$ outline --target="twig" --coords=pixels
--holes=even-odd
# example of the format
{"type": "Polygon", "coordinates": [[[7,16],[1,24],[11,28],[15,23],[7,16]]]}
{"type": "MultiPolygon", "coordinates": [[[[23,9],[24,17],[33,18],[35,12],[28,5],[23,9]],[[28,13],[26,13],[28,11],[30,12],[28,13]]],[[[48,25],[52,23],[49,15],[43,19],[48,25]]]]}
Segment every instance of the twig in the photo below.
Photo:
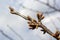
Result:
{"type": "Polygon", "coordinates": [[[15,10],[11,7],[9,7],[11,15],[12,14],[19,15],[21,17],[27,20],[27,17],[21,14],[15,10]]]}
{"type": "Polygon", "coordinates": [[[47,33],[58,40],[60,39],[60,36],[59,35],[57,36],[57,32],[55,34],[52,32],[46,26],[42,24],[41,20],[44,19],[44,17],[42,13],[39,13],[37,14],[38,22],[34,19],[31,18],[29,15],[28,17],[21,15],[19,12],[17,12],[13,9],[13,11],[11,11],[12,8],[11,7],[9,7],[10,9],[11,14],[14,14],[20,16],[25,19],[24,19],[29,21],[28,23],[30,27],[29,29],[35,29],[36,28],[37,29],[39,27],[42,28],[42,30],[40,30],[44,32],[44,34],[47,33]],[[25,18],[24,18],[25,17],[25,18]],[[26,19],[25,18],[26,18],[26,19]],[[39,21],[40,20],[40,21],[39,21]]]}

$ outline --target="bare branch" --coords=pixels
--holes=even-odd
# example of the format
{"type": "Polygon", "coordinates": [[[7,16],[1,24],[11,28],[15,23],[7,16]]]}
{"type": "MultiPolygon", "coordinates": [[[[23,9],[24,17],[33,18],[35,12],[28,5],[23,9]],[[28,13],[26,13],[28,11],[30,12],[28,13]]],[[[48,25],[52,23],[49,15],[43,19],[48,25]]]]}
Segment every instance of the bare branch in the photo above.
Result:
{"type": "MultiPolygon", "coordinates": [[[[22,3],[21,6],[22,7],[25,9],[35,12],[40,12],[40,11],[29,8],[28,8],[24,6],[23,5],[22,3]]],[[[47,11],[45,12],[41,11],[46,14],[48,13],[52,13],[57,11],[55,10],[51,11],[47,11]]]]}
{"type": "MultiPolygon", "coordinates": [[[[26,20],[33,21],[31,20],[29,19],[33,19],[29,16],[27,16],[27,17],[18,12],[14,9],[11,7],[9,7],[11,15],[12,14],[14,14],[19,16],[25,19],[26,20]],[[12,12],[12,10],[13,10],[13,11],[12,12]]],[[[35,20],[34,19],[34,21],[35,21],[35,20]]]]}
{"type": "MultiPolygon", "coordinates": [[[[47,33],[58,40],[60,39],[59,32],[58,31],[55,34],[49,30],[46,26],[42,24],[41,20],[44,18],[43,14],[41,14],[41,12],[37,14],[38,22],[35,19],[33,19],[29,16],[28,17],[25,17],[25,18],[23,17],[24,16],[19,13],[19,12],[15,12],[15,11],[13,11],[11,12],[12,15],[14,13],[15,15],[18,14],[18,16],[20,16],[26,20],[30,21],[28,23],[30,27],[30,29],[35,29],[36,28],[37,29],[39,27],[43,29],[41,31],[43,31],[45,35],[45,33],[47,33]],[[26,19],[25,18],[26,18],[26,19]],[[40,20],[40,21],[39,21],[40,20]]],[[[11,9],[10,10],[11,11],[11,9]]]]}

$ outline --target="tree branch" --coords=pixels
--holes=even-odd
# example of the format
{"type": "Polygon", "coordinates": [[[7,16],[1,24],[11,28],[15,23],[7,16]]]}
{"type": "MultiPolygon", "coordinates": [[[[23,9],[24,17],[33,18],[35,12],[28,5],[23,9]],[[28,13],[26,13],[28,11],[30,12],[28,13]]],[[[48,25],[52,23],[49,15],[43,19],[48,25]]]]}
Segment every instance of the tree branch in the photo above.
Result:
{"type": "Polygon", "coordinates": [[[45,33],[43,34],[47,33],[58,40],[60,40],[60,36],[58,35],[59,33],[58,32],[54,33],[49,30],[46,26],[42,24],[41,20],[45,18],[44,17],[42,13],[39,13],[37,14],[38,22],[34,19],[33,19],[29,16],[26,17],[26,16],[20,14],[19,12],[15,11],[15,9],[14,9],[10,7],[9,7],[11,14],[14,14],[20,16],[26,20],[30,21],[28,23],[30,27],[30,29],[37,29],[38,27],[42,28],[41,32],[42,31],[45,33]],[[14,11],[11,11],[12,10],[14,11]],[[40,21],[39,22],[39,20],[40,20],[40,21]],[[57,33],[58,33],[58,34],[57,35],[57,33]]]}

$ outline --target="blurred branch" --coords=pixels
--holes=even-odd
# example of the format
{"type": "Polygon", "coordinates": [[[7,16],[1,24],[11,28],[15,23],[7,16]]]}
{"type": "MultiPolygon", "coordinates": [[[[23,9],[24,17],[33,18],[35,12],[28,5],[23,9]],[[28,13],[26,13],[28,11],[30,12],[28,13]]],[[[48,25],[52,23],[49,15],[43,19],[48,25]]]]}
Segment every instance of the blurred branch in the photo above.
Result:
{"type": "MultiPolygon", "coordinates": [[[[40,12],[40,11],[29,8],[26,7],[22,4],[20,4],[21,7],[28,10],[35,12],[40,12]]],[[[56,12],[55,10],[51,11],[42,12],[46,14],[56,12]]]]}
{"type": "MultiPolygon", "coordinates": [[[[56,2],[55,1],[57,0],[52,1],[54,2],[54,6],[51,6],[50,4],[42,2],[43,1],[35,0],[37,1],[53,9],[56,11],[59,11],[60,13],[60,9],[55,8],[56,2]]],[[[48,0],[48,2],[49,2],[49,1],[48,0]]]]}
{"type": "Polygon", "coordinates": [[[15,11],[15,9],[11,8],[10,6],[9,8],[11,13],[11,14],[15,14],[15,15],[21,16],[22,18],[24,18],[25,20],[28,20],[28,23],[30,28],[28,28],[33,30],[33,29],[38,29],[38,27],[39,27],[43,29],[41,30],[44,34],[47,33],[58,40],[60,40],[60,36],[57,34],[58,32],[55,33],[51,32],[45,25],[42,24],[41,20],[44,19],[44,17],[43,15],[42,12],[38,12],[37,17],[38,18],[38,21],[35,20],[36,20],[31,18],[30,16],[28,16],[26,17],[26,16],[21,15],[19,12],[15,11]],[[26,18],[26,19],[25,18],[26,18]]]}
{"type": "Polygon", "coordinates": [[[20,35],[16,32],[8,25],[6,26],[13,32],[22,40],[23,40],[22,36],[20,35]]]}
{"type": "MultiPolygon", "coordinates": [[[[47,0],[47,3],[41,2],[43,1],[35,0],[47,6],[52,9],[54,10],[50,11],[42,12],[46,14],[47,13],[52,13],[58,11],[60,12],[60,10],[56,8],[55,9],[56,1],[57,0],[53,0],[53,4],[54,3],[52,7],[49,3],[49,0],[47,0]]],[[[28,10],[36,12],[41,12],[38,10],[36,10],[26,7],[22,4],[20,4],[20,6],[28,10]]]]}
{"type": "MultiPolygon", "coordinates": [[[[28,10],[35,12],[39,12],[41,11],[31,9],[26,7],[21,4],[22,7],[28,10]]],[[[56,11],[54,9],[53,11],[48,11],[42,13],[48,14],[46,13],[52,13],[56,11]]]]}
{"type": "Polygon", "coordinates": [[[10,40],[14,40],[6,34],[0,29],[0,33],[1,33],[7,38],[10,40]]]}
{"type": "Polygon", "coordinates": [[[35,12],[38,12],[38,10],[36,10],[26,7],[22,4],[20,4],[21,7],[28,10],[35,12]]]}

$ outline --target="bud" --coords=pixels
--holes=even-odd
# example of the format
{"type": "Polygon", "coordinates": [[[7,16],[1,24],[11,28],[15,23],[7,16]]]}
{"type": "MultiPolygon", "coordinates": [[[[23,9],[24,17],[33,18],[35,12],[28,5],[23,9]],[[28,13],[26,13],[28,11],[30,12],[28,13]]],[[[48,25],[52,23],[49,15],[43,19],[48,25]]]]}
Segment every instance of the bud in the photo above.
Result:
{"type": "Polygon", "coordinates": [[[30,16],[27,16],[27,18],[29,21],[33,21],[32,20],[30,16]]]}
{"type": "Polygon", "coordinates": [[[42,19],[44,19],[44,16],[42,16],[42,19]]]}
{"type": "Polygon", "coordinates": [[[37,14],[37,18],[40,19],[42,16],[41,12],[40,14],[37,14]]]}
{"type": "Polygon", "coordinates": [[[9,6],[10,12],[11,13],[15,10],[13,8],[9,6]]]}

